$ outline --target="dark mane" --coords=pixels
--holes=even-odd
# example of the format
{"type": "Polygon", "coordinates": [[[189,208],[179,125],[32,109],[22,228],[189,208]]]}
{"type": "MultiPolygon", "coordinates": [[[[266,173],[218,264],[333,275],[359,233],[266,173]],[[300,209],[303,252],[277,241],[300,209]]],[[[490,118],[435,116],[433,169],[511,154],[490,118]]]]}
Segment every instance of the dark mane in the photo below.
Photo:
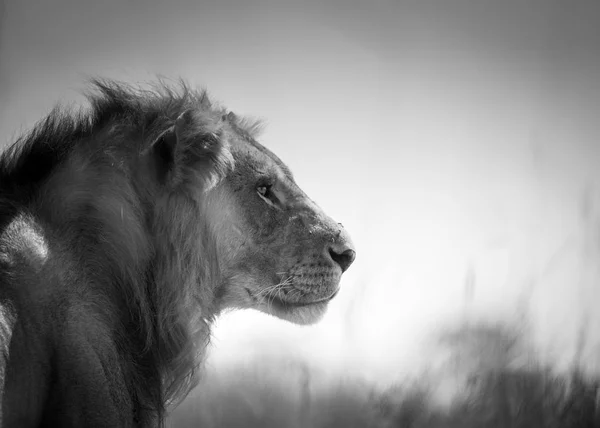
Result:
{"type": "MultiPolygon", "coordinates": [[[[55,108],[27,134],[20,138],[0,156],[0,191],[4,194],[18,192],[23,199],[30,195],[29,189],[48,177],[51,171],[67,157],[75,145],[84,143],[104,128],[109,127],[138,131],[143,137],[140,141],[144,143],[151,140],[171,125],[176,118],[185,111],[192,108],[211,118],[222,117],[228,112],[211,101],[206,90],[194,90],[183,80],[170,85],[162,80],[148,88],[137,87],[112,80],[96,78],[91,80],[91,87],[86,94],[91,108],[71,111],[59,107],[55,108]]],[[[240,134],[254,138],[262,127],[261,121],[242,118],[229,114],[227,118],[240,134]]],[[[106,139],[105,144],[110,145],[110,141],[106,139]]],[[[137,146],[138,151],[144,147],[137,146]]]]}
{"type": "MultiPolygon", "coordinates": [[[[132,166],[146,149],[174,124],[179,116],[190,110],[194,111],[194,125],[184,137],[184,143],[215,137],[226,122],[240,137],[251,139],[260,127],[259,123],[241,119],[210,101],[206,91],[195,91],[181,80],[176,86],[161,82],[149,88],[134,87],[110,80],[94,79],[87,97],[91,105],[76,112],[56,108],[30,132],[19,139],[0,156],[0,233],[21,212],[31,212],[52,226],[55,236],[65,237],[77,258],[94,262],[87,272],[75,272],[83,281],[96,282],[103,294],[120,309],[115,327],[124,332],[117,339],[117,347],[124,352],[130,384],[130,396],[135,397],[137,411],[155,415],[161,420],[167,404],[183,399],[195,384],[195,368],[209,337],[209,328],[215,309],[209,306],[214,299],[213,290],[216,261],[211,259],[214,238],[205,232],[206,225],[198,217],[199,207],[192,206],[188,196],[176,192],[154,202],[155,218],[149,219],[143,209],[144,201],[139,188],[144,186],[132,171],[132,166]],[[136,361],[127,361],[128,355],[136,356],[136,361]],[[171,212],[174,203],[178,211],[171,212]]],[[[221,154],[213,153],[217,167],[228,162],[221,154]]]]}

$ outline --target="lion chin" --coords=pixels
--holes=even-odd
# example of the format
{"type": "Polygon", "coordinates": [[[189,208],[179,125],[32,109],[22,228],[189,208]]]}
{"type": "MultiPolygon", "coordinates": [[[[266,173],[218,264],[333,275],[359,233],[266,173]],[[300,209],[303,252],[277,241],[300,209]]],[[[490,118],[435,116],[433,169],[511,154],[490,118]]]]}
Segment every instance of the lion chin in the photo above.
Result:
{"type": "Polygon", "coordinates": [[[303,306],[283,307],[278,306],[266,311],[265,312],[278,318],[284,320],[300,325],[312,325],[318,323],[324,316],[327,310],[328,302],[320,302],[318,303],[308,304],[303,306]]]}
{"type": "Polygon", "coordinates": [[[331,300],[338,294],[337,289],[331,296],[321,299],[302,303],[288,302],[282,299],[274,298],[267,305],[257,308],[263,312],[281,319],[300,325],[310,325],[318,323],[326,313],[331,300]]]}

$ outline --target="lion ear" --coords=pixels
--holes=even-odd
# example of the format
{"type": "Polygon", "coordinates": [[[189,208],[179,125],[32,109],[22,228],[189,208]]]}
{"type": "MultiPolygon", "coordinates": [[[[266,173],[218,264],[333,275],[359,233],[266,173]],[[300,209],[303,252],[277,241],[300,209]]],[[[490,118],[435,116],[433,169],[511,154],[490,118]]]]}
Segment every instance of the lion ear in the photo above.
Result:
{"type": "Polygon", "coordinates": [[[195,116],[193,110],[188,110],[180,115],[172,126],[160,135],[152,144],[152,152],[156,162],[160,181],[164,183],[169,182],[173,184],[180,181],[184,175],[193,175],[200,179],[206,190],[211,187],[223,177],[231,167],[233,162],[229,149],[221,139],[221,130],[202,118],[195,116]]]}
{"type": "Polygon", "coordinates": [[[223,114],[221,119],[222,119],[223,122],[228,122],[234,124],[236,123],[238,118],[237,117],[234,113],[230,111],[229,113],[225,114],[223,114]]]}
{"type": "Polygon", "coordinates": [[[173,175],[172,173],[176,172],[176,161],[178,146],[181,142],[183,131],[187,122],[188,122],[190,113],[186,111],[177,118],[174,125],[159,135],[151,144],[151,152],[156,164],[158,174],[161,182],[165,181],[168,175],[173,175]]]}

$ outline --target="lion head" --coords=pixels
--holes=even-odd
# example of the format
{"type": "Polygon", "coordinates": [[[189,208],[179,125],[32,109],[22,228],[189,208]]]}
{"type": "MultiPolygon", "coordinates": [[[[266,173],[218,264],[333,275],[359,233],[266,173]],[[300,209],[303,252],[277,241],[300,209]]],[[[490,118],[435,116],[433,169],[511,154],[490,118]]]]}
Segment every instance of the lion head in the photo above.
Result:
{"type": "Polygon", "coordinates": [[[252,308],[295,323],[306,324],[317,322],[325,312],[328,302],[338,293],[341,276],[355,260],[355,250],[348,234],[341,224],[328,217],[297,185],[290,170],[276,155],[256,141],[254,131],[258,124],[239,119],[234,113],[201,117],[192,109],[182,113],[171,127],[152,144],[150,160],[156,165],[156,152],[163,165],[154,172],[160,181],[170,183],[197,201],[204,227],[191,232],[212,237],[211,244],[203,246],[204,252],[210,252],[218,267],[211,272],[211,284],[216,311],[228,308],[252,308]],[[197,178],[200,170],[203,174],[202,185],[189,185],[195,181],[186,177],[186,163],[192,158],[190,175],[197,178]],[[203,167],[198,166],[200,161],[208,163],[203,167]]]}
{"type": "Polygon", "coordinates": [[[234,162],[234,167],[223,180],[206,194],[206,211],[213,233],[217,238],[217,250],[222,269],[222,280],[217,291],[228,306],[256,309],[296,323],[306,324],[317,321],[324,312],[328,302],[337,294],[341,276],[354,261],[355,252],[348,234],[342,226],[329,217],[300,189],[288,167],[274,154],[241,130],[235,118],[229,114],[225,133],[234,162]]]}

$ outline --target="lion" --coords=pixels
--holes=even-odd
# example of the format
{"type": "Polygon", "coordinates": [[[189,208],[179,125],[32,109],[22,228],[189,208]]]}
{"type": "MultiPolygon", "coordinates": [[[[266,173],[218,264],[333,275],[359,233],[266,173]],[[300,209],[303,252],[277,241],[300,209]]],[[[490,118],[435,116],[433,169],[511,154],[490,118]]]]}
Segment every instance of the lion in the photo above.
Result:
{"type": "Polygon", "coordinates": [[[91,106],[76,112],[57,107],[28,134],[20,138],[0,157],[0,374],[4,375],[1,419],[4,427],[111,427],[162,426],[168,410],[182,400],[198,382],[198,373],[210,336],[210,324],[226,309],[252,308],[297,324],[317,323],[338,291],[341,277],[357,255],[347,231],[323,212],[297,185],[289,168],[273,153],[257,142],[260,123],[240,117],[210,100],[206,90],[196,90],[185,84],[153,83],[147,88],[110,80],[92,79],[87,94],[91,106]]]}

